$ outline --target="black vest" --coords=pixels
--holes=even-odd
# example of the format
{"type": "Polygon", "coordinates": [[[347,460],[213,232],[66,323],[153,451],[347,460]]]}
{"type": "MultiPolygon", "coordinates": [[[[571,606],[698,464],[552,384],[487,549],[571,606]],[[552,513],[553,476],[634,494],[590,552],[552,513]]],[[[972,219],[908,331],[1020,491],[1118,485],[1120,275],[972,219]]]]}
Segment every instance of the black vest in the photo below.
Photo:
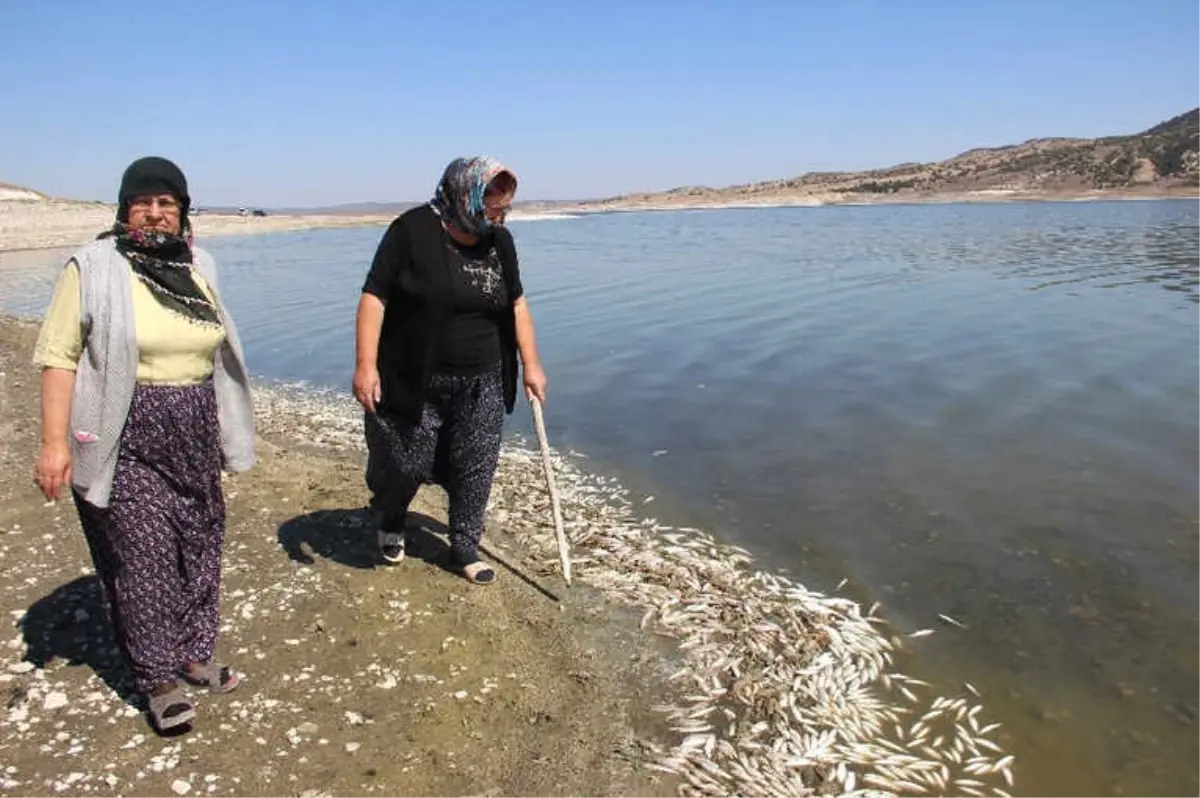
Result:
{"type": "MultiPolygon", "coordinates": [[[[408,210],[392,223],[396,235],[387,244],[396,247],[398,270],[386,301],[379,344],[377,365],[380,374],[382,399],[378,406],[379,412],[398,417],[414,424],[419,421],[445,326],[453,312],[453,288],[446,256],[445,232],[439,218],[428,204],[408,210]]],[[[514,312],[510,303],[499,324],[504,399],[508,415],[513,412],[516,397],[517,355],[514,312]]],[[[502,265],[510,297],[514,296],[514,249],[511,240],[494,240],[502,265]]],[[[489,235],[496,239],[512,236],[503,228],[489,235]]]]}

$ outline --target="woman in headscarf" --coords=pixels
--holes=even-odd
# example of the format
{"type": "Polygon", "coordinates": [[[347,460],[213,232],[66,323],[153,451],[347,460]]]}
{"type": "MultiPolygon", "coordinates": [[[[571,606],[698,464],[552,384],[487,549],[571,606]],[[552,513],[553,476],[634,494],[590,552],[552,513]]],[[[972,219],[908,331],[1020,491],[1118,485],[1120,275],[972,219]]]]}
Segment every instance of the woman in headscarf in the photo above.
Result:
{"type": "Polygon", "coordinates": [[[408,507],[421,484],[440,484],[448,491],[451,562],[474,584],[493,582],[496,573],[478,557],[492,480],[498,463],[504,414],[514,412],[519,357],[526,395],[545,402],[547,381],[539,362],[531,314],[523,291],[514,241],[504,222],[518,186],[515,174],[489,157],[456,158],[446,168],[432,200],[403,213],[389,227],[378,246],[358,304],[354,394],[365,410],[365,435],[369,453],[366,477],[381,522],[376,536],[383,559],[391,564],[403,560],[405,519],[408,507]]]}
{"type": "Polygon", "coordinates": [[[254,462],[253,408],[241,348],[231,319],[220,297],[212,257],[191,243],[187,181],[177,166],[164,158],[150,157],[137,160],[122,175],[115,226],[75,252],[60,273],[37,343],[34,360],[42,369],[42,447],[35,465],[35,481],[50,501],[71,490],[107,606],[115,638],[130,668],[136,689],[146,697],[151,720],[160,732],[186,730],[196,713],[179,680],[219,693],[234,689],[240,677],[229,668],[211,662],[218,630],[218,600],[225,515],[220,472],[248,470],[254,462]]]}

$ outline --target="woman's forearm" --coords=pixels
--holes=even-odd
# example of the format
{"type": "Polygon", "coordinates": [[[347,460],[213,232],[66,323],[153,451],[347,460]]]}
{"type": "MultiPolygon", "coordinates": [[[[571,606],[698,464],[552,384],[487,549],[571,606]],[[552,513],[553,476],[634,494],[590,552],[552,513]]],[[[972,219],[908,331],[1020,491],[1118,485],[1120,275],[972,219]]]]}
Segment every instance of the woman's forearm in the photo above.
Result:
{"type": "Polygon", "coordinates": [[[74,383],[76,374],[74,370],[47,367],[42,370],[41,381],[42,435],[43,445],[69,445],[69,422],[74,383]]]}
{"type": "Polygon", "coordinates": [[[374,294],[364,292],[359,299],[356,320],[356,366],[366,365],[375,366],[377,362],[378,347],[384,312],[384,303],[374,294]]]}
{"type": "Polygon", "coordinates": [[[528,304],[524,297],[520,297],[514,305],[516,340],[522,363],[527,367],[540,365],[533,320],[528,304]]]}

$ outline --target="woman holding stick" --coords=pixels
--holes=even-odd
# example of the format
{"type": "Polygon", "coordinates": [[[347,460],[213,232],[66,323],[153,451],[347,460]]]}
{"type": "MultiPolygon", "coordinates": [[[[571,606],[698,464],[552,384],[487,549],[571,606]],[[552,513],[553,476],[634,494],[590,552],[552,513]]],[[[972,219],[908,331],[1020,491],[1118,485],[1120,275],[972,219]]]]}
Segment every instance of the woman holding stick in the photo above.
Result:
{"type": "Polygon", "coordinates": [[[378,247],[358,304],[354,393],[365,411],[365,435],[369,453],[366,478],[381,520],[377,539],[383,559],[391,564],[403,560],[406,511],[421,484],[440,484],[448,491],[451,561],[471,583],[486,584],[496,579],[494,570],[478,558],[485,512],[500,451],[503,416],[514,412],[519,358],[526,396],[544,403],[547,381],[538,357],[532,316],[522,288],[515,243],[504,223],[517,189],[516,175],[490,157],[457,158],[448,165],[432,200],[404,213],[389,226],[378,247]]]}

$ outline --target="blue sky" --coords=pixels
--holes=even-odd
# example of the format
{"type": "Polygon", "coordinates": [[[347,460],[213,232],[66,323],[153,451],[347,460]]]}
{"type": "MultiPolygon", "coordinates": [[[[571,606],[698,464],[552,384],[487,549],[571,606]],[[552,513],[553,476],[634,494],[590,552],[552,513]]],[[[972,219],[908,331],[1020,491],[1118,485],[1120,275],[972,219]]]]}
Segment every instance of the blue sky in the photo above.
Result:
{"type": "Polygon", "coordinates": [[[723,185],[791,176],[812,170],[856,169],[947,157],[972,147],[1004,144],[1044,135],[1090,136],[1134,132],[1200,104],[1200,13],[1196,0],[1041,0],[780,2],[719,0],[408,2],[397,0],[161,0],[147,4],[84,0],[0,3],[0,179],[61,196],[112,200],[122,168],[140,154],[165,154],[185,168],[197,201],[272,206],[425,199],[447,161],[459,154],[487,152],[507,162],[522,179],[519,199],[583,198],[691,184],[723,185]]]}

